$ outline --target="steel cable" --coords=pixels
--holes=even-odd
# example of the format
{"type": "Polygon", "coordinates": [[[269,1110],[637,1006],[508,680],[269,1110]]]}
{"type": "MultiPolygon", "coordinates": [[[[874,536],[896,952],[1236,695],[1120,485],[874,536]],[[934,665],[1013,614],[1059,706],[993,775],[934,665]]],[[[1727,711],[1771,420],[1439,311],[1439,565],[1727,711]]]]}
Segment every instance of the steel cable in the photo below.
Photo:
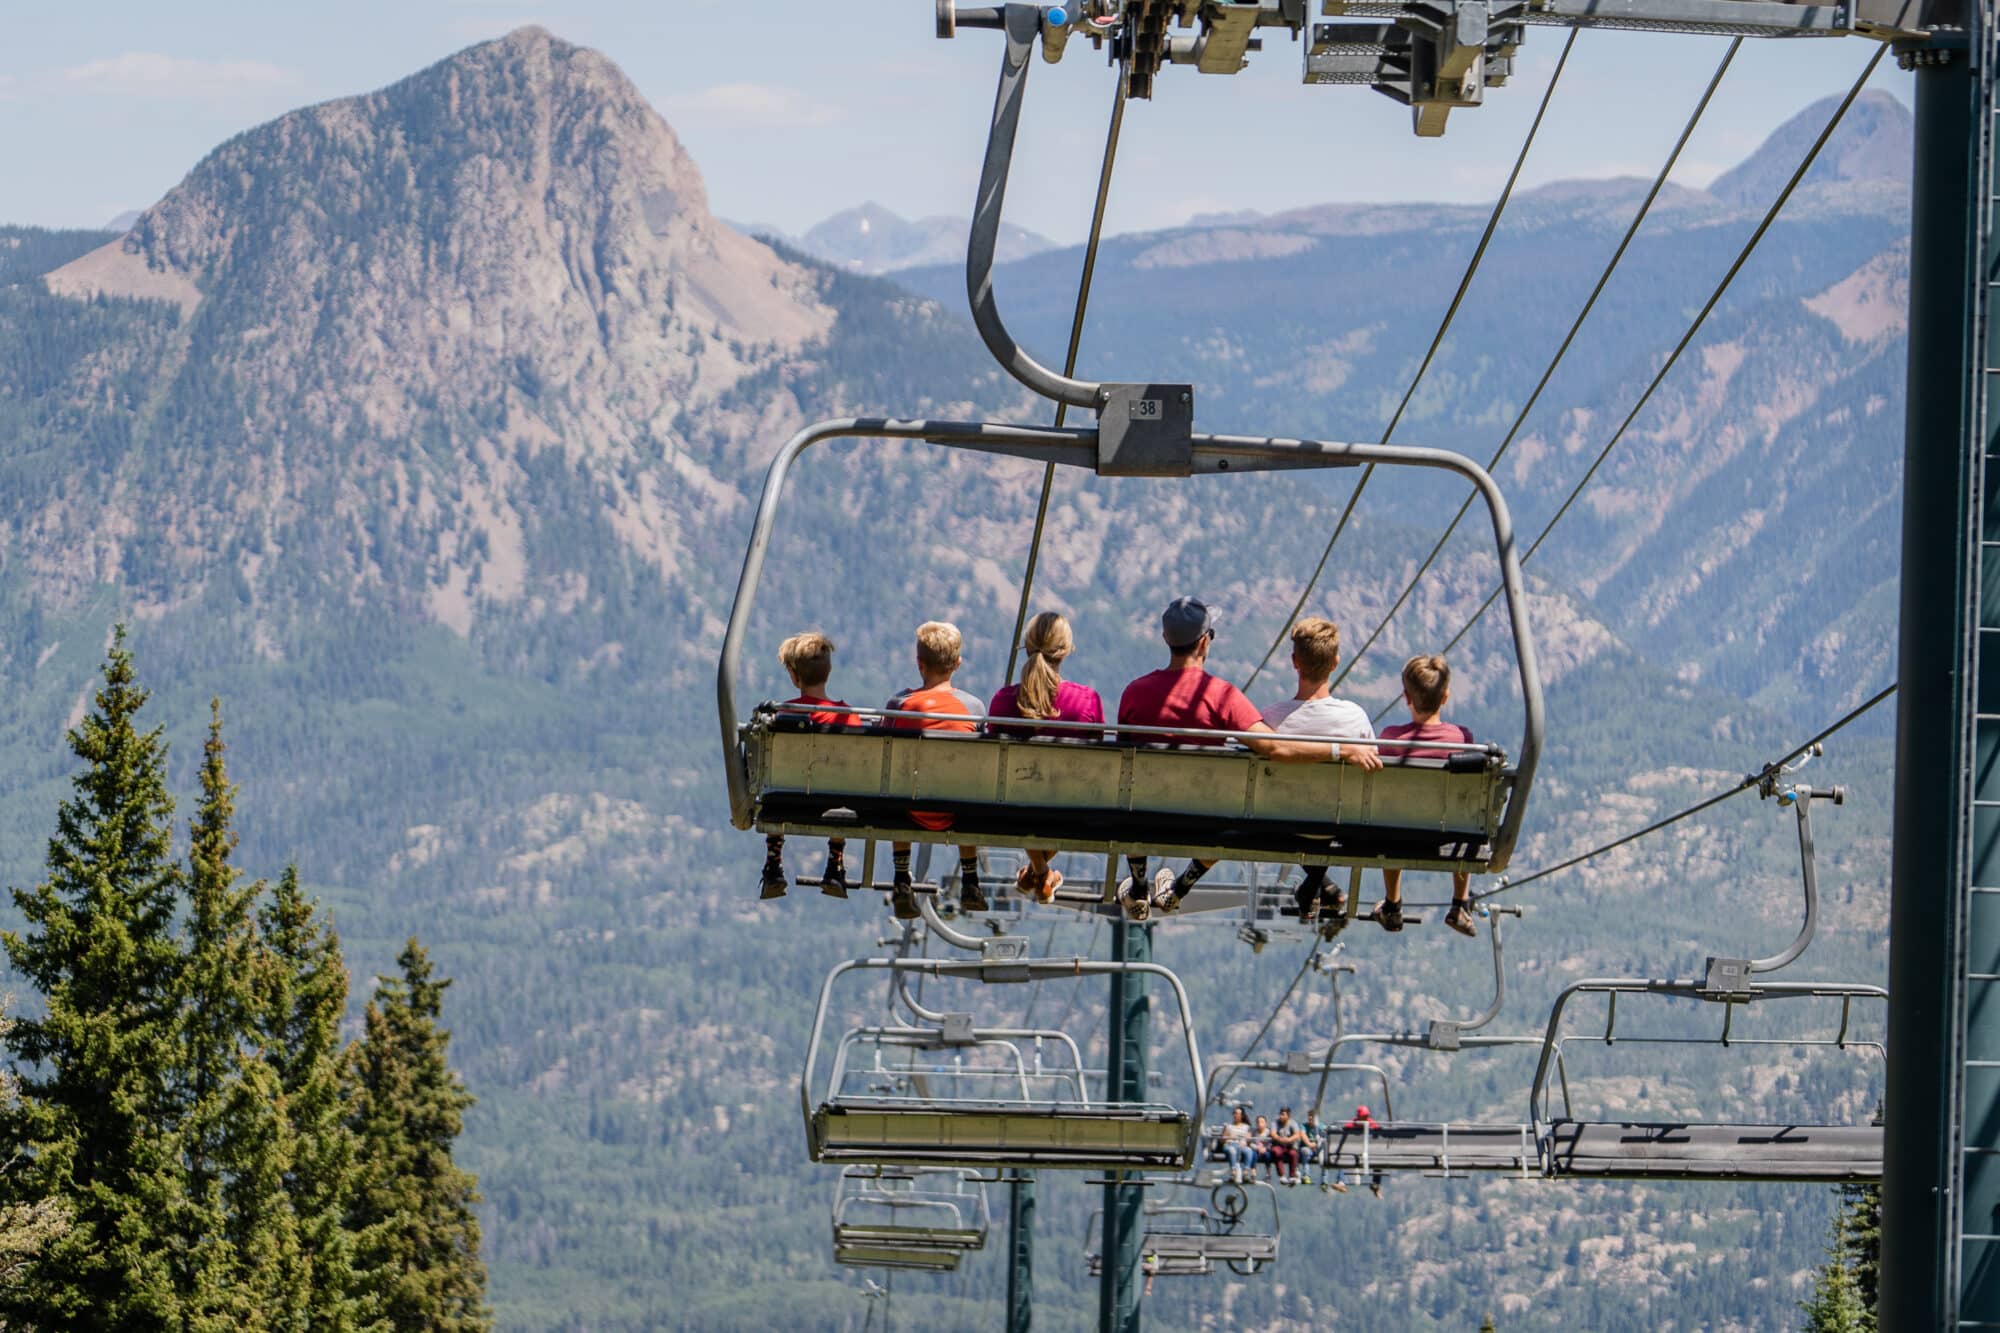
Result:
{"type": "MultiPolygon", "coordinates": [[[[1310,968],[1317,951],[1318,940],[1309,941],[1306,955],[1299,970],[1278,1000],[1257,1033],[1239,1058],[1247,1061],[1259,1046],[1294,993],[1299,983],[1310,968]]],[[[1236,1080],[1239,1071],[1233,1071],[1208,1100],[1209,1105],[1221,1105],[1221,1100],[1236,1080]]]]}
{"type": "MultiPolygon", "coordinates": [[[[1442,345],[1475,276],[1517,182],[1563,72],[1579,30],[1571,28],[1554,71],[1504,185],[1455,292],[1417,370],[1378,442],[1387,445],[1442,345]]],[[[1247,693],[1267,667],[1309,599],[1376,468],[1372,462],[1365,467],[1345,503],[1332,534],[1293,609],[1281,625],[1271,645],[1243,687],[1247,693]]]]}
{"type": "MultiPolygon", "coordinates": [[[[1871,57],[1713,292],[1616,430],[1525,553],[1519,562],[1524,566],[1532,558],[1612,452],[1695,337],[1806,174],[1889,48],[1882,46],[1871,57]]],[[[1500,596],[1501,589],[1495,589],[1440,652],[1448,653],[1459,644],[1500,596]]],[[[1393,698],[1374,715],[1378,721],[1399,702],[1393,698]]]]}
{"type": "MultiPolygon", "coordinates": [[[[1063,372],[1066,379],[1074,376],[1100,242],[1125,107],[1123,67],[1114,83],[1113,107],[1106,137],[1099,180],[1081,273],[1063,372]]],[[[1057,466],[1052,462],[1045,465],[1017,611],[1009,647],[1008,665],[1002,684],[1013,681],[1038,562],[1038,556],[1057,466]]],[[[1058,402],[1053,423],[1059,428],[1065,423],[1068,403],[1058,402]]]]}
{"type": "MultiPolygon", "coordinates": [[[[1744,39],[1739,37],[1732,40],[1618,244],[1554,354],[1486,466],[1490,473],[1510,448],[1614,274],[1692,136],[1744,39]]],[[[1376,642],[1428,572],[1472,506],[1477,494],[1469,494],[1442,534],[1386,613],[1330,683],[1337,688],[1376,642]]]]}
{"type": "Polygon", "coordinates": [[[1604,845],[1514,880],[1503,877],[1496,887],[1473,896],[1476,900],[1483,900],[1582,864],[1703,812],[1745,791],[1756,787],[1812,748],[1866,713],[1895,693],[1898,686],[1892,683],[1781,758],[1746,776],[1737,784],[1690,807],[1604,845]]]}

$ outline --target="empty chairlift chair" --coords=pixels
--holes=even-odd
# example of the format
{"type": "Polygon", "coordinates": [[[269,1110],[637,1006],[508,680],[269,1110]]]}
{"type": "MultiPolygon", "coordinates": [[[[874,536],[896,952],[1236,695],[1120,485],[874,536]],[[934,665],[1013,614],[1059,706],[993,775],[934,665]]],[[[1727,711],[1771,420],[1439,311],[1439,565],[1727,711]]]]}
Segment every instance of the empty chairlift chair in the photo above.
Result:
{"type": "Polygon", "coordinates": [[[1185,990],[1176,975],[1159,965],[1068,959],[880,959],[848,961],[833,969],[822,988],[800,1091],[810,1156],[817,1161],[894,1166],[937,1166],[973,1168],[1184,1169],[1194,1156],[1199,1118],[1189,1113],[1201,1088],[1201,1066],[1185,990]],[[1179,1011],[1189,1079],[1182,1104],[1093,1098],[1075,1040],[1058,1030],[976,1025],[971,1014],[922,1011],[915,1024],[849,1028],[833,1043],[831,1058],[821,1065],[829,1019],[843,980],[873,971],[987,981],[1085,978],[1123,972],[1164,979],[1179,1011]]]}
{"type": "Polygon", "coordinates": [[[991,1219],[984,1190],[974,1172],[940,1168],[885,1169],[849,1168],[842,1172],[832,1212],[832,1234],[836,1263],[857,1267],[894,1267],[949,1272],[963,1253],[984,1248],[991,1219]]]}
{"type": "MultiPolygon", "coordinates": [[[[1202,1177],[1146,1181],[1148,1191],[1163,1191],[1163,1197],[1149,1197],[1142,1207],[1141,1260],[1143,1271],[1155,1276],[1207,1276],[1219,1264],[1240,1276],[1251,1276],[1275,1263],[1279,1255],[1281,1226],[1276,1190],[1264,1182],[1214,1184],[1202,1177]]],[[[1091,1276],[1102,1274],[1102,1209],[1092,1213],[1086,1233],[1085,1258],[1091,1276]]]]}
{"type": "Polygon", "coordinates": [[[1628,1119],[1578,1117],[1572,1110],[1568,1077],[1561,1077],[1561,1113],[1550,1108],[1548,1081],[1566,1042],[1585,1041],[1619,1045],[1691,1045],[1832,1048],[1882,1059],[1885,1053],[1880,1042],[1849,1037],[1853,1001],[1888,999],[1881,987],[1844,983],[1768,982],[1720,995],[1693,981],[1599,979],[1577,982],[1563,991],[1552,1010],[1531,1092],[1531,1114],[1549,1176],[1641,1179],[1863,1182],[1881,1179],[1884,1135],[1882,1124],[1765,1123],[1658,1116],[1628,1119]],[[1686,999],[1726,1004],[1722,1032],[1714,1037],[1629,1035],[1616,1030],[1619,996],[1686,999]],[[1840,1025],[1834,1037],[1745,1037],[1731,1033],[1736,1007],[1812,997],[1840,1000],[1840,1025]],[[1608,996],[1604,1031],[1564,1034],[1562,1023],[1569,1001],[1586,993],[1608,996]]]}

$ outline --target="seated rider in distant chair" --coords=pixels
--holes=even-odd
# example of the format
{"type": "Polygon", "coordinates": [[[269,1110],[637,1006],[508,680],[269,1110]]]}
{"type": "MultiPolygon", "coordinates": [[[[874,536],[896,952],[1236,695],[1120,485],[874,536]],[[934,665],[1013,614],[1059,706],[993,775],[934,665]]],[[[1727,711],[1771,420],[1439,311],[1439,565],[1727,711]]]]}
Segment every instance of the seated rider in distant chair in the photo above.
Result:
{"type": "MultiPolygon", "coordinates": [[[[1454,744],[1474,744],[1473,733],[1463,726],[1442,722],[1439,715],[1449,699],[1450,670],[1445,658],[1438,655],[1422,655],[1409,659],[1402,671],[1404,696],[1412,721],[1385,728],[1380,737],[1385,740],[1415,740],[1454,744]]],[[[1453,900],[1444,920],[1446,925],[1465,936],[1476,935],[1469,895],[1469,874],[1458,870],[1453,873],[1453,900]]],[[[1403,925],[1399,869],[1384,869],[1385,898],[1375,915],[1385,930],[1400,931],[1403,925]]],[[[1449,758],[1451,750],[1392,747],[1392,758],[1449,758]]]]}
{"type": "MultiPolygon", "coordinates": [[[[1282,762],[1320,762],[1342,757],[1336,744],[1280,739],[1238,687],[1205,671],[1205,663],[1215,636],[1216,619],[1200,600],[1183,596],[1169,605],[1162,616],[1162,633],[1171,654],[1168,667],[1134,679],[1123,692],[1118,711],[1118,724],[1189,728],[1257,733],[1244,738],[1243,744],[1262,757],[1282,762]]],[[[1178,877],[1163,866],[1147,885],[1147,857],[1128,855],[1129,877],[1121,883],[1117,897],[1133,920],[1145,920],[1152,908],[1167,913],[1175,910],[1213,863],[1193,859],[1178,877]]],[[[1121,733],[1120,739],[1142,744],[1165,740],[1184,745],[1224,745],[1228,738],[1201,734],[1154,735],[1121,733]]]]}
{"type": "Polygon", "coordinates": [[[1223,1128],[1221,1147],[1233,1183],[1241,1184],[1247,1174],[1254,1180],[1256,1153],[1252,1140],[1252,1129],[1245,1106],[1239,1105],[1233,1109],[1231,1122],[1223,1128]]]}
{"type": "MultiPolygon", "coordinates": [[[[834,643],[825,635],[815,630],[789,636],[781,645],[778,657],[800,694],[786,703],[804,705],[822,705],[807,716],[814,725],[835,726],[859,726],[862,719],[844,710],[848,705],[825,694],[825,687],[830,675],[834,643]]],[[[785,897],[788,880],[782,862],[783,834],[767,835],[767,858],[763,869],[761,899],[785,897]]],[[[844,838],[835,837],[828,840],[827,859],[822,878],[822,893],[843,898],[847,887],[844,871],[844,838]]]]}
{"type": "MultiPolygon", "coordinates": [[[[922,684],[899,692],[885,703],[884,709],[934,715],[920,720],[908,718],[887,718],[888,727],[970,733],[979,729],[974,719],[986,716],[983,703],[976,696],[954,686],[953,677],[961,664],[962,636],[954,624],[932,621],[919,626],[916,638],[916,660],[922,684]]],[[[910,870],[910,842],[892,842],[893,871],[892,907],[897,920],[911,920],[920,917],[910,870]]],[[[976,846],[960,846],[961,909],[970,913],[988,909],[978,878],[976,846]]],[[[949,813],[910,811],[911,820],[919,826],[936,832],[952,828],[953,820],[949,813]]]]}
{"type": "MultiPolygon", "coordinates": [[[[1300,619],[1292,631],[1292,664],[1298,677],[1295,695],[1264,710],[1263,719],[1282,735],[1308,735],[1364,742],[1375,739],[1368,713],[1352,701],[1331,697],[1329,681],[1340,660],[1338,627],[1320,616],[1300,619]]],[[[1322,865],[1307,865],[1295,895],[1301,921],[1315,920],[1328,869],[1322,865]]],[[[1341,758],[1365,769],[1378,769],[1383,764],[1374,747],[1362,743],[1339,746],[1341,758]]],[[[1345,894],[1336,886],[1328,908],[1335,917],[1346,913],[1345,894]]]]}
{"type": "MultiPolygon", "coordinates": [[[[991,700],[989,733],[1095,739],[1103,732],[1002,725],[997,719],[1012,718],[1082,723],[1104,722],[1103,702],[1095,689],[1061,678],[1061,665],[1075,648],[1070,622],[1057,612],[1043,612],[1028,622],[1021,642],[1026,658],[1019,685],[1004,685],[991,700]]],[[[1052,902],[1063,881],[1062,873],[1050,868],[1051,851],[1029,848],[1025,853],[1029,863],[1016,875],[1016,891],[1044,903],[1052,902]]]]}

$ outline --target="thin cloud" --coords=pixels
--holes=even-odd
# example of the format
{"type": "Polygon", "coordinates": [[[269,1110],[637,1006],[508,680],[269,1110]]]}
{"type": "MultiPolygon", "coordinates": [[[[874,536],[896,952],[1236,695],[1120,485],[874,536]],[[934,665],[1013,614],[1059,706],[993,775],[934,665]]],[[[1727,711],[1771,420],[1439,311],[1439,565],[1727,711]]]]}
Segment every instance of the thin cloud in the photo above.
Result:
{"type": "Polygon", "coordinates": [[[724,123],[739,128],[758,129],[809,128],[825,125],[842,118],[843,110],[828,103],[813,100],[794,88],[776,85],[745,82],[719,85],[693,92],[668,96],[662,104],[670,119],[685,118],[724,123]]]}
{"type": "Polygon", "coordinates": [[[155,52],[130,52],[61,69],[59,77],[64,84],[86,92],[166,100],[198,100],[291,88],[300,82],[298,72],[264,61],[210,61],[172,56],[155,52]]]}

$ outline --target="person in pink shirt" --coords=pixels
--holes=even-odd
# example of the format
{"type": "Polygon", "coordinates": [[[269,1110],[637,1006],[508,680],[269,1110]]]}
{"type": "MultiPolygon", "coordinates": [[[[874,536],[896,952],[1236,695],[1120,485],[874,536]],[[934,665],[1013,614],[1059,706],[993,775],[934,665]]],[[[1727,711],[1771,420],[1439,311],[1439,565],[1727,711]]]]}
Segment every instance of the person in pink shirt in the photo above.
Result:
{"type": "MultiPolygon", "coordinates": [[[[1105,720],[1102,701],[1096,690],[1061,678],[1061,664],[1075,649],[1070,623],[1060,613],[1044,612],[1029,621],[1021,641],[1026,658],[1020,683],[1003,686],[991,699],[988,712],[991,719],[1013,718],[1074,723],[1101,723],[1105,720]]],[[[1026,849],[1029,864],[1016,873],[1016,890],[1023,896],[1032,895],[1045,904],[1052,901],[1063,880],[1061,872],[1050,868],[1051,850],[1026,849]]],[[[990,733],[1015,735],[1098,738],[1102,732],[1003,724],[997,721],[987,724],[990,733]]]]}
{"type": "MultiPolygon", "coordinates": [[[[1405,699],[1412,721],[1384,728],[1380,734],[1383,740],[1419,740],[1451,745],[1474,744],[1473,733],[1465,727],[1440,721],[1441,708],[1449,701],[1450,668],[1440,655],[1422,655],[1409,659],[1402,672],[1405,699]]],[[[1445,925],[1467,937],[1475,934],[1469,892],[1469,874],[1453,872],[1454,898],[1445,918],[1445,925]]],[[[1375,916],[1384,929],[1396,932],[1403,927],[1399,869],[1384,869],[1385,897],[1375,916]]],[[[1401,758],[1448,758],[1452,750],[1411,748],[1402,750],[1401,758]]]]}
{"type": "MultiPolygon", "coordinates": [[[[1241,743],[1262,757],[1288,763],[1342,760],[1373,770],[1381,767],[1381,759],[1366,746],[1345,747],[1333,742],[1282,740],[1238,687],[1204,670],[1218,623],[1208,607],[1196,598],[1182,597],[1169,604],[1162,616],[1162,634],[1171,655],[1167,667],[1132,680],[1121,696],[1117,721],[1122,726],[1191,727],[1199,731],[1167,736],[1141,732],[1120,738],[1142,743],[1166,740],[1177,744],[1224,745],[1231,737],[1200,733],[1242,732],[1241,743]]],[[[1127,856],[1129,877],[1120,884],[1119,900],[1133,920],[1144,920],[1154,907],[1165,913],[1173,912],[1213,863],[1192,859],[1178,877],[1162,866],[1147,885],[1147,856],[1127,856]]]]}

